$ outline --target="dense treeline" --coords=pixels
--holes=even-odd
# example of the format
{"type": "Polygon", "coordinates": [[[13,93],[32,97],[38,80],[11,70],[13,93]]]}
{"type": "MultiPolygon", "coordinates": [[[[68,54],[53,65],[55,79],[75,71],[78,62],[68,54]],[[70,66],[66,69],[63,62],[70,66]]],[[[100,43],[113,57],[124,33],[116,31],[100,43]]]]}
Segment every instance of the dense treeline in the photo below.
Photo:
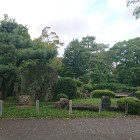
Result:
{"type": "Polygon", "coordinates": [[[20,93],[29,94],[36,94],[40,93],[44,96],[36,95],[37,98],[45,97],[47,91],[49,91],[55,80],[57,81],[56,74],[53,79],[54,71],[52,75],[50,72],[56,69],[60,77],[70,77],[79,80],[85,84],[90,83],[94,85],[100,83],[111,83],[126,84],[132,86],[140,86],[140,37],[116,43],[111,49],[108,44],[96,43],[96,37],[92,36],[87,36],[82,38],[82,40],[75,39],[70,42],[66,48],[63,57],[59,58],[57,56],[57,47],[64,44],[60,42],[59,38],[55,32],[50,32],[50,27],[45,27],[42,31],[41,36],[33,40],[31,39],[26,26],[17,23],[14,19],[10,19],[7,15],[4,15],[4,19],[0,21],[0,90],[2,94],[2,98],[9,96],[15,95],[20,93]],[[34,83],[31,83],[31,88],[24,91],[25,84],[22,80],[28,81],[32,81],[28,78],[30,78],[34,76],[26,75],[31,69],[33,72],[29,74],[37,75],[34,79],[34,83]],[[38,72],[40,67],[42,71],[47,66],[52,67],[47,70],[47,74],[45,71],[38,72]],[[48,82],[51,78],[53,81],[48,82]],[[24,79],[27,76],[28,79],[24,79]],[[38,90],[38,93],[34,92],[38,90]],[[48,84],[49,83],[49,86],[45,86],[48,84]],[[25,77],[23,75],[24,72],[25,77]]]}
{"type": "Polygon", "coordinates": [[[70,76],[80,80],[86,83],[93,83],[91,84],[109,82],[109,83],[113,82],[118,83],[125,84],[133,86],[140,86],[140,37],[116,43],[113,47],[109,48],[108,45],[95,43],[95,37],[89,36],[82,38],[82,40],[80,41],[76,39],[70,42],[66,49],[65,48],[64,57],[62,61],[63,63],[63,74],[65,74],[65,76],[70,76]]]}

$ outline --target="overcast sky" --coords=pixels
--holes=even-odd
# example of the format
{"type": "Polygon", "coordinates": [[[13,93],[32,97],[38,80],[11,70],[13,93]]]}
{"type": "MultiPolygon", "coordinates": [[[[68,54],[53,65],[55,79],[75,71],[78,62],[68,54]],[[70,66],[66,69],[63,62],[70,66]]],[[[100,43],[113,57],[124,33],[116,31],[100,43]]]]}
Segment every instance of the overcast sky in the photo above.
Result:
{"type": "Polygon", "coordinates": [[[17,22],[27,26],[30,34],[32,38],[36,38],[36,37],[40,36],[42,29],[47,26],[51,27],[51,31],[55,31],[59,36],[62,42],[66,43],[63,48],[59,50],[59,53],[62,54],[64,49],[71,40],[77,38],[81,39],[83,37],[88,36],[86,35],[96,36],[96,43],[102,43],[109,44],[111,46],[119,41],[127,40],[133,38],[140,36],[140,19],[136,20],[132,13],[134,9],[134,6],[126,7],[126,0],[0,0],[0,19],[2,19],[4,14],[8,14],[10,18],[15,18],[17,22]]]}

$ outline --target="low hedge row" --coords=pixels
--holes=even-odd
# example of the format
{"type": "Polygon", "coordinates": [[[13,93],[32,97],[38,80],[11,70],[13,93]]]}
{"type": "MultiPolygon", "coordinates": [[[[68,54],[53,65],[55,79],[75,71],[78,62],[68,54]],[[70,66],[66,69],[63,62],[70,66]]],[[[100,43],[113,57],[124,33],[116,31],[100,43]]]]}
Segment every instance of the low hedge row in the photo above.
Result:
{"type": "Polygon", "coordinates": [[[133,87],[121,84],[113,83],[101,83],[99,84],[94,84],[93,86],[93,90],[98,90],[103,89],[104,90],[105,89],[110,90],[115,92],[124,91],[136,92],[138,89],[138,87],[133,87]]]}

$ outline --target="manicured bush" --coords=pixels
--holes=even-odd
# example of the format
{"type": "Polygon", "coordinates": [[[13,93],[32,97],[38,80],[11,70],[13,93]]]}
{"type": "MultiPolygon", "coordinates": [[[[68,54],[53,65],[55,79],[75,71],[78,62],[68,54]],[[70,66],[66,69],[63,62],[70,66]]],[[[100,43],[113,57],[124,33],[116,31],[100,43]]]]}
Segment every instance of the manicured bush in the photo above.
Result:
{"type": "Polygon", "coordinates": [[[57,100],[60,100],[60,98],[67,98],[68,100],[68,96],[65,94],[62,93],[57,95],[57,100]]]}
{"type": "Polygon", "coordinates": [[[94,90],[92,93],[92,97],[97,98],[101,98],[103,96],[107,96],[111,98],[114,98],[115,97],[115,93],[111,91],[107,90],[94,90]]]}
{"type": "Polygon", "coordinates": [[[60,78],[57,83],[55,87],[54,98],[55,99],[56,99],[58,94],[64,93],[69,97],[67,98],[71,99],[76,97],[77,90],[77,86],[73,79],[69,78],[60,78]]]}
{"type": "Polygon", "coordinates": [[[106,90],[104,89],[110,90],[116,92],[123,91],[127,91],[134,92],[138,90],[138,88],[137,87],[133,87],[121,84],[113,83],[101,83],[99,84],[94,84],[93,86],[93,90],[102,90],[100,89],[106,90]]]}
{"type": "Polygon", "coordinates": [[[133,96],[138,98],[139,100],[140,98],[140,91],[135,91],[137,92],[133,93],[133,96]]]}
{"type": "Polygon", "coordinates": [[[76,80],[74,80],[77,85],[77,87],[81,87],[84,83],[80,81],[75,79],[76,80]]]}
{"type": "Polygon", "coordinates": [[[93,88],[91,84],[84,84],[83,87],[83,89],[89,91],[87,92],[92,92],[93,90],[93,88]]]}
{"type": "Polygon", "coordinates": [[[140,114],[140,100],[134,97],[123,97],[125,98],[120,98],[117,102],[119,109],[124,111],[125,110],[126,102],[128,105],[128,113],[131,114],[140,114]]]}

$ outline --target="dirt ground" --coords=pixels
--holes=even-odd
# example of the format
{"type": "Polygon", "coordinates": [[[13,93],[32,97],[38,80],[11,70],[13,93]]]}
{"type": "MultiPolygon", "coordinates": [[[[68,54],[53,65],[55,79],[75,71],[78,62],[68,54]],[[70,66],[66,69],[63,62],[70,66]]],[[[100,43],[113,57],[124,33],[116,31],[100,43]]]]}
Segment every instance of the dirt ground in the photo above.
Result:
{"type": "Polygon", "coordinates": [[[0,120],[0,140],[140,140],[140,119],[138,118],[91,118],[87,119],[70,119],[66,120],[60,119],[51,119],[53,120],[47,119],[25,119],[5,120],[0,120]]]}

